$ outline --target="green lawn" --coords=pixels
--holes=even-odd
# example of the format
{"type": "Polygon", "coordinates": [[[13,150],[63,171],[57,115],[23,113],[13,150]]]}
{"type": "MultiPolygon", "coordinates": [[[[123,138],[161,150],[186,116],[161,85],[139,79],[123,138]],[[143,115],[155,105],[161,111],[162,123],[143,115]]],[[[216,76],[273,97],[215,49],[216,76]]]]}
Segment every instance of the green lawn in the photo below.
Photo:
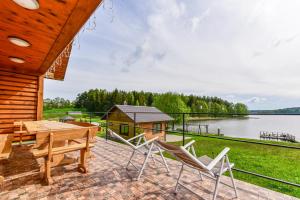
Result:
{"type": "Polygon", "coordinates": [[[43,119],[49,120],[53,120],[58,121],[59,119],[60,118],[66,116],[68,111],[82,111],[83,114],[81,115],[69,115],[73,117],[78,121],[81,120],[83,121],[90,122],[91,119],[91,122],[101,122],[100,117],[100,116],[91,116],[88,114],[84,112],[86,111],[82,109],[72,108],[59,108],[61,109],[56,109],[44,110],[43,115],[43,119]]]}
{"type": "MultiPolygon", "coordinates": [[[[198,156],[205,155],[212,157],[214,157],[226,147],[230,147],[229,157],[230,161],[234,163],[236,168],[265,175],[294,183],[300,184],[300,149],[291,149],[273,146],[258,144],[254,144],[242,142],[219,139],[217,137],[195,136],[187,135],[188,137],[192,137],[192,139],[186,140],[186,143],[191,140],[195,140],[194,146],[198,156]]],[[[255,176],[249,175],[234,171],[235,178],[241,180],[267,188],[283,193],[300,198],[300,188],[295,187],[261,178],[255,176]]],[[[276,144],[298,146],[300,147],[299,143],[296,144],[283,142],[275,142],[267,141],[266,143],[270,144],[271,143],[276,144]]],[[[98,136],[105,138],[105,128],[103,128],[102,132],[98,132],[98,136]]],[[[263,142],[259,140],[249,139],[249,141],[256,142],[263,142]]],[[[182,141],[173,143],[173,144],[182,145],[182,141]]],[[[170,154],[164,154],[168,157],[174,159],[170,154]]],[[[241,140],[247,140],[246,138],[241,140]]],[[[224,137],[229,139],[229,137],[224,137]]]]}
{"type": "MultiPolygon", "coordinates": [[[[223,148],[228,147],[231,149],[229,153],[229,158],[231,162],[235,163],[235,167],[241,169],[288,181],[300,184],[300,149],[291,149],[258,144],[252,144],[240,142],[200,136],[192,136],[192,139],[196,141],[194,145],[197,155],[207,155],[213,157],[215,157],[223,148]]],[[[300,198],[300,188],[295,187],[264,179],[234,171],[235,178],[280,192],[288,194],[300,198]]],[[[182,145],[182,142],[176,142],[175,145],[182,145]]],[[[274,142],[274,143],[287,145],[287,143],[274,142]]],[[[300,144],[292,144],[296,146],[300,144]]],[[[172,156],[168,155],[166,156],[170,157],[172,156]]]]}
{"type": "MultiPolygon", "coordinates": [[[[223,148],[228,147],[230,148],[229,157],[231,161],[235,163],[235,167],[244,170],[257,173],[295,183],[300,184],[300,149],[291,149],[260,144],[247,143],[238,141],[224,140],[225,139],[245,140],[252,142],[263,142],[263,143],[283,145],[296,146],[300,147],[300,143],[291,143],[259,140],[238,138],[222,137],[224,139],[217,139],[221,137],[213,136],[208,137],[204,136],[187,135],[187,137],[191,137],[196,141],[194,144],[196,152],[198,156],[205,155],[215,157],[223,148]]],[[[235,171],[234,172],[235,178],[283,193],[285,193],[300,198],[300,188],[283,184],[254,176],[245,174],[235,171]]],[[[67,111],[71,110],[59,110],[52,110],[44,111],[44,119],[56,120],[60,117],[65,116],[67,111]]],[[[83,115],[81,116],[73,116],[78,120],[84,120],[89,121],[90,119],[88,115],[83,115]]],[[[102,131],[98,133],[98,136],[105,137],[105,128],[102,128],[102,131]]],[[[92,117],[92,122],[102,122],[99,117],[92,117]]],[[[182,145],[182,142],[176,142],[175,145],[182,145]]],[[[167,157],[171,157],[169,154],[167,157]]]]}

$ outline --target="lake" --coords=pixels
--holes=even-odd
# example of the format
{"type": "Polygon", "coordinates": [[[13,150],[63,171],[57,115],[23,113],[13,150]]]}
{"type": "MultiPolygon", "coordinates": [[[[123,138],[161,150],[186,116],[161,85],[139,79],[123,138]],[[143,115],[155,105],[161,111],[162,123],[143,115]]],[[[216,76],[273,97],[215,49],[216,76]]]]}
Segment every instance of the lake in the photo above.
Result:
{"type": "MultiPolygon", "coordinates": [[[[266,115],[262,116],[263,115],[252,115],[248,118],[242,119],[230,119],[214,120],[192,121],[189,122],[190,125],[188,129],[197,130],[199,123],[202,125],[209,124],[209,132],[213,133],[217,133],[217,129],[220,128],[221,130],[221,134],[227,136],[258,139],[260,131],[265,131],[277,133],[287,133],[296,136],[296,140],[299,141],[300,139],[300,116],[275,115],[270,116],[266,115]]],[[[202,132],[204,132],[206,128],[202,127],[202,132]]]]}

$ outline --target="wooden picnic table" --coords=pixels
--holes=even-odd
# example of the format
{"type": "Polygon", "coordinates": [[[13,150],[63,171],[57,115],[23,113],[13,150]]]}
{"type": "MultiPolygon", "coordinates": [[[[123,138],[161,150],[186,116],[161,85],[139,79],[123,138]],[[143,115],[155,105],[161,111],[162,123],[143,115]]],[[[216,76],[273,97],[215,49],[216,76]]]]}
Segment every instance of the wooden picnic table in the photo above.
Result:
{"type": "Polygon", "coordinates": [[[29,134],[35,134],[39,132],[52,131],[70,129],[79,129],[84,127],[72,124],[65,123],[53,121],[43,120],[40,121],[29,121],[23,122],[26,129],[29,134]]]}
{"type": "MultiPolygon", "coordinates": [[[[59,122],[54,121],[42,120],[40,121],[29,121],[23,122],[26,129],[28,133],[34,135],[38,133],[44,132],[55,131],[63,130],[82,129],[86,129],[86,127],[79,126],[77,125],[59,122]]],[[[61,155],[57,155],[53,156],[53,161],[51,162],[51,166],[57,166],[62,165],[69,164],[73,163],[77,161],[77,159],[68,157],[65,155],[59,154],[61,155]]],[[[63,141],[59,142],[55,142],[52,147],[59,147],[64,146],[66,145],[68,141],[63,141]]],[[[44,166],[41,166],[41,172],[44,168],[44,166]]]]}

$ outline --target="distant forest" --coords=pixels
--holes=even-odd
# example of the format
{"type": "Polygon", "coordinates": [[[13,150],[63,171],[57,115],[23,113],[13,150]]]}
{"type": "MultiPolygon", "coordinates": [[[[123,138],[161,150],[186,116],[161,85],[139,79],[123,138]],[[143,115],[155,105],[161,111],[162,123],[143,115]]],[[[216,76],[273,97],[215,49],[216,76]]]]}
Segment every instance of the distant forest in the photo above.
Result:
{"type": "Polygon", "coordinates": [[[294,107],[290,108],[277,109],[273,110],[253,110],[252,109],[251,114],[300,114],[300,107],[294,107]]]}
{"type": "Polygon", "coordinates": [[[154,106],[167,113],[197,112],[198,113],[209,113],[221,115],[224,114],[248,114],[247,106],[241,103],[232,103],[217,97],[199,96],[191,95],[187,95],[169,92],[165,93],[156,93],[140,91],[129,91],[129,92],[116,89],[112,91],[108,91],[104,89],[92,89],[79,94],[76,99],[73,103],[75,108],[83,108],[90,112],[104,112],[110,109],[113,105],[118,104],[122,104],[142,106],[154,106]]]}
{"type": "MultiPolygon", "coordinates": [[[[88,112],[107,112],[114,104],[144,106],[154,106],[166,113],[205,113],[205,115],[191,115],[188,117],[213,116],[247,115],[249,113],[246,105],[239,103],[235,104],[217,97],[187,95],[169,92],[165,93],[156,93],[140,91],[129,91],[129,92],[116,89],[112,91],[108,91],[104,89],[92,89],[79,94],[76,99],[77,100],[72,101],[61,98],[49,99],[44,99],[44,109],[49,110],[56,109],[75,108],[79,110],[84,110],[88,112]]],[[[175,115],[171,115],[178,120],[182,117],[174,114],[175,115]]]]}

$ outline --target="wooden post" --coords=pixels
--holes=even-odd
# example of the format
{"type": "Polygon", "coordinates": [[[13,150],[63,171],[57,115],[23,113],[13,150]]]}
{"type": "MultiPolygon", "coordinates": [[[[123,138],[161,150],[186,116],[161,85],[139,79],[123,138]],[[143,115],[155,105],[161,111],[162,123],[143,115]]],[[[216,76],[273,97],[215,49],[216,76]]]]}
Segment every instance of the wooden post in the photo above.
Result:
{"type": "MultiPolygon", "coordinates": [[[[136,114],[134,111],[134,124],[133,128],[134,138],[136,135],[136,114]]],[[[134,142],[135,145],[136,143],[136,139],[135,138],[133,142],[134,142]]]]}
{"type": "Polygon", "coordinates": [[[52,155],[53,139],[53,133],[50,133],[49,136],[49,140],[48,155],[45,160],[46,161],[45,164],[45,176],[46,182],[48,185],[52,184],[53,180],[52,182],[51,173],[51,165],[52,155]]]}
{"type": "Polygon", "coordinates": [[[182,128],[183,136],[183,147],[185,144],[185,114],[184,112],[182,117],[183,117],[182,121],[183,119],[183,130],[182,128]]]}
{"type": "Polygon", "coordinates": [[[206,133],[208,134],[208,125],[205,125],[206,129],[206,133]]]}
{"type": "Polygon", "coordinates": [[[43,116],[43,97],[44,81],[44,77],[42,76],[41,75],[38,79],[38,83],[37,100],[37,105],[36,112],[37,110],[36,116],[36,120],[42,120],[43,116]]]}

